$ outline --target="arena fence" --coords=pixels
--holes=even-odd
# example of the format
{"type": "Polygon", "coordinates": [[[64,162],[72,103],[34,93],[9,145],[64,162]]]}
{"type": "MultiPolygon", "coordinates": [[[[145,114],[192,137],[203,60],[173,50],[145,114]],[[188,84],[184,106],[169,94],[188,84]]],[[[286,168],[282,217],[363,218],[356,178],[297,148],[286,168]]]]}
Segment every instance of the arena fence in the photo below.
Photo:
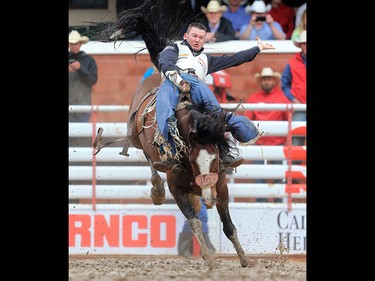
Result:
{"type": "MultiPolygon", "coordinates": [[[[128,152],[130,157],[120,156],[121,146],[103,148],[98,154],[94,155],[95,150],[91,146],[92,141],[95,137],[99,126],[104,129],[103,137],[113,139],[122,137],[126,134],[127,124],[122,120],[118,123],[109,122],[99,123],[95,122],[97,112],[109,112],[128,111],[129,106],[105,105],[88,106],[83,105],[69,106],[69,112],[93,112],[92,122],[86,123],[69,123],[69,138],[86,139],[85,145],[78,146],[70,144],[69,151],[69,199],[91,199],[94,207],[97,199],[149,199],[151,185],[150,180],[152,174],[142,151],[131,146],[128,152]]],[[[307,168],[305,164],[306,158],[306,146],[263,146],[259,145],[243,146],[239,144],[241,151],[241,156],[245,158],[245,163],[238,167],[233,171],[227,172],[230,199],[255,197],[268,198],[288,198],[289,202],[293,198],[306,198],[306,181],[307,168]],[[256,179],[273,180],[282,180],[282,183],[251,183],[256,179]],[[281,165],[266,163],[272,160],[283,160],[281,165]],[[304,164],[292,165],[292,160],[300,160],[304,164]],[[301,184],[292,184],[293,179],[300,179],[301,184]],[[263,164],[251,164],[256,160],[263,160],[263,164]]],[[[306,136],[306,121],[288,121],[256,121],[269,136],[287,136],[290,140],[291,136],[306,136]]],[[[240,110],[286,110],[290,112],[306,110],[306,104],[243,104],[240,110]]],[[[222,108],[231,109],[235,108],[237,104],[221,104],[222,108]]],[[[171,195],[166,185],[166,199],[172,199],[171,195]]],[[[165,179],[165,173],[160,173],[161,177],[165,179]]]]}

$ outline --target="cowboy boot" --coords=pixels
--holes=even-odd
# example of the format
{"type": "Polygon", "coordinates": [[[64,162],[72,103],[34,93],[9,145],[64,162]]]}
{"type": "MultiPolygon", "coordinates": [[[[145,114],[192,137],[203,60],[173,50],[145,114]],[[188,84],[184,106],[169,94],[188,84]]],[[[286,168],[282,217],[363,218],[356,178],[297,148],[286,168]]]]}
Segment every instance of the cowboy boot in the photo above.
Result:
{"type": "Polygon", "coordinates": [[[227,170],[225,169],[229,167],[231,168],[235,168],[239,166],[244,162],[244,158],[242,157],[238,157],[236,158],[232,156],[228,155],[221,157],[220,158],[219,167],[219,171],[221,172],[227,170]]]}
{"type": "MultiPolygon", "coordinates": [[[[160,154],[163,155],[162,158],[166,158],[164,160],[155,162],[153,163],[153,167],[157,170],[162,172],[166,172],[168,170],[172,170],[172,172],[177,173],[179,173],[186,170],[183,168],[180,161],[176,159],[171,157],[172,156],[170,150],[166,151],[165,152],[165,148],[162,144],[160,147],[160,154]]],[[[177,125],[177,121],[174,115],[170,117],[169,117],[167,121],[168,123],[168,130],[170,134],[172,137],[178,135],[177,125]]]]}
{"type": "Polygon", "coordinates": [[[244,158],[242,157],[238,157],[236,158],[230,155],[227,155],[223,157],[222,156],[221,161],[223,166],[228,167],[234,168],[239,166],[240,165],[244,162],[244,158]]]}
{"type": "Polygon", "coordinates": [[[260,127],[258,123],[257,127],[258,133],[256,137],[251,140],[247,142],[243,143],[243,145],[250,145],[255,144],[258,140],[260,138],[265,135],[265,133],[261,127],[260,127]]]}
{"type": "Polygon", "coordinates": [[[220,171],[222,171],[226,169],[228,167],[235,168],[242,164],[244,162],[244,158],[242,157],[238,157],[236,158],[229,154],[229,151],[225,151],[227,150],[219,147],[219,158],[220,156],[219,167],[220,171]]]}

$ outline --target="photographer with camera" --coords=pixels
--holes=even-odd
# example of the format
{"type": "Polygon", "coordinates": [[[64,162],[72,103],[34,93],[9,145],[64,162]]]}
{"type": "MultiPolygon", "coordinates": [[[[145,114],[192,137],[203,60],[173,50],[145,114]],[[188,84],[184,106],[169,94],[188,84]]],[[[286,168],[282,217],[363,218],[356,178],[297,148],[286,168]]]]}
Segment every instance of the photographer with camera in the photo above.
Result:
{"type": "MultiPolygon", "coordinates": [[[[91,105],[91,98],[92,86],[97,83],[98,75],[96,62],[93,57],[80,50],[81,46],[89,41],[88,36],[82,36],[78,31],[74,30],[69,33],[69,63],[68,67],[69,75],[69,105],[91,105]]],[[[89,122],[90,118],[90,112],[84,112],[80,113],[69,113],[69,122],[89,122]]]]}
{"type": "Polygon", "coordinates": [[[240,40],[256,40],[258,37],[262,40],[286,40],[286,35],[281,26],[278,22],[274,21],[273,17],[267,13],[271,8],[270,4],[266,6],[263,0],[255,0],[252,5],[246,6],[246,12],[250,14],[251,17],[249,23],[242,26],[240,30],[240,40]]]}

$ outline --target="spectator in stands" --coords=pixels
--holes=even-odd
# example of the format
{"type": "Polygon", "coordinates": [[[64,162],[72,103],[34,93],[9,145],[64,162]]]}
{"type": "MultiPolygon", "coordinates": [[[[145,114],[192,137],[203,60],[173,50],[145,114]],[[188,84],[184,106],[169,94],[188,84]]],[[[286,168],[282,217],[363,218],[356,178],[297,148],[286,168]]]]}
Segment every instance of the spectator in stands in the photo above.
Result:
{"type": "Polygon", "coordinates": [[[201,9],[202,6],[207,7],[207,6],[210,1],[211,0],[189,0],[191,1],[191,5],[193,13],[194,20],[199,21],[205,17],[204,14],[201,9]]]}
{"type": "Polygon", "coordinates": [[[231,77],[228,72],[224,70],[221,70],[207,75],[204,79],[204,81],[209,87],[214,94],[219,103],[225,103],[228,101],[232,101],[232,102],[236,100],[236,98],[231,95],[228,89],[232,87],[232,84],[231,77]]]}
{"type": "Polygon", "coordinates": [[[205,14],[205,18],[202,20],[202,24],[207,28],[207,33],[205,38],[205,42],[220,42],[232,40],[235,40],[235,33],[233,29],[232,24],[227,18],[222,17],[223,12],[227,11],[227,7],[225,5],[221,5],[217,0],[212,0],[208,3],[207,8],[202,6],[201,9],[204,14],[205,14]]]}
{"type": "MultiPolygon", "coordinates": [[[[247,99],[247,103],[274,103],[289,104],[291,103],[285,96],[280,87],[280,72],[274,72],[271,67],[264,67],[260,73],[256,73],[254,77],[259,84],[261,89],[249,95],[247,99]]],[[[273,110],[275,111],[259,110],[248,111],[245,112],[246,116],[254,121],[288,121],[288,115],[287,111],[273,110]]],[[[285,145],[287,138],[282,136],[263,136],[258,142],[262,145],[285,145]]],[[[275,160],[269,160],[265,159],[264,161],[253,161],[253,164],[277,164],[281,165],[283,161],[275,160]]],[[[257,198],[256,202],[268,202],[267,198],[257,198]]],[[[268,181],[261,179],[254,181],[257,183],[265,183],[268,181]]],[[[271,180],[267,183],[281,183],[281,180],[271,180]]],[[[275,198],[273,202],[282,202],[281,198],[275,198]]]]}
{"type": "Polygon", "coordinates": [[[307,30],[307,10],[304,10],[304,11],[301,18],[300,24],[297,26],[296,27],[293,32],[291,38],[291,39],[294,43],[298,37],[299,38],[300,33],[304,30],[307,30]]]}
{"type": "MultiPolygon", "coordinates": [[[[307,48],[307,34],[305,29],[293,43],[299,48],[301,48],[301,52],[296,53],[287,63],[282,73],[281,79],[282,85],[282,89],[285,95],[291,102],[296,103],[306,103],[306,70],[307,48]]],[[[293,121],[306,121],[306,111],[294,111],[293,116],[293,121]]],[[[300,146],[305,145],[305,137],[292,137],[292,144],[300,146]]]]}
{"type": "Polygon", "coordinates": [[[291,36],[293,31],[295,27],[295,12],[294,8],[291,7],[284,4],[282,0],[272,0],[271,3],[271,9],[268,13],[273,17],[274,21],[278,22],[281,26],[283,30],[286,35],[285,39],[291,39],[291,36]]]}
{"type": "MultiPolygon", "coordinates": [[[[91,56],[80,50],[81,46],[89,41],[88,36],[82,36],[77,30],[72,30],[69,35],[68,41],[69,43],[69,64],[68,68],[69,74],[69,105],[92,105],[92,99],[91,94],[93,85],[95,85],[98,78],[97,65],[95,59],[91,56]]],[[[90,112],[76,113],[69,113],[69,122],[89,122],[91,113],[90,112]]]]}
{"type": "Polygon", "coordinates": [[[262,40],[283,40],[287,37],[282,28],[278,22],[274,21],[273,17],[267,12],[271,9],[270,5],[266,6],[263,0],[257,0],[252,3],[254,4],[246,6],[246,12],[250,13],[251,16],[249,22],[243,25],[240,30],[240,40],[256,40],[258,37],[262,40]]]}
{"type": "Polygon", "coordinates": [[[296,12],[295,27],[297,27],[300,23],[301,22],[303,13],[306,11],[306,2],[304,3],[298,7],[297,11],[296,12]]]}
{"type": "Polygon", "coordinates": [[[223,17],[229,19],[232,24],[232,26],[235,32],[235,35],[236,39],[240,39],[240,30],[241,26],[249,22],[250,18],[249,14],[245,12],[245,6],[247,2],[247,0],[223,0],[223,3],[227,5],[228,8],[226,12],[223,13],[223,17]]]}
{"type": "MultiPolygon", "coordinates": [[[[271,67],[264,67],[260,73],[256,73],[254,77],[260,86],[259,90],[255,92],[250,94],[247,99],[247,103],[285,103],[290,104],[291,102],[284,94],[280,87],[280,80],[281,74],[278,72],[274,72],[271,67]]],[[[281,111],[277,110],[273,111],[259,110],[252,111],[246,111],[246,116],[252,120],[272,121],[284,121],[288,120],[286,111],[281,111]]],[[[260,139],[261,145],[284,145],[287,138],[280,136],[264,136],[260,139]]]]}
{"type": "MultiPolygon", "coordinates": [[[[69,76],[69,105],[92,105],[92,96],[91,98],[92,86],[97,83],[98,75],[96,62],[93,57],[80,50],[81,46],[89,41],[88,36],[82,36],[77,30],[72,30],[69,34],[68,40],[69,56],[69,64],[68,68],[69,76]]],[[[69,122],[90,122],[91,112],[69,112],[69,122]]],[[[69,147],[73,147],[86,146],[91,147],[92,142],[91,138],[89,139],[81,137],[69,137],[69,147]]],[[[79,203],[79,199],[69,199],[69,203],[79,203]]]]}

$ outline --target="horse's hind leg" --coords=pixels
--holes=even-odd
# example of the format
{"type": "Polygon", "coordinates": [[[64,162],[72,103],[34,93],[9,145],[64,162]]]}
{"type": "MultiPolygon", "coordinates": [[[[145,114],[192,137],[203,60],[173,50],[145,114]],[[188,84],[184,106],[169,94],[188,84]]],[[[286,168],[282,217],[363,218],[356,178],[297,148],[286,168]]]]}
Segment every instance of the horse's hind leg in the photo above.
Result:
{"type": "Polygon", "coordinates": [[[145,156],[150,166],[151,172],[152,173],[151,180],[152,185],[151,192],[150,196],[154,205],[162,205],[165,201],[165,191],[164,182],[163,180],[158,173],[158,171],[153,167],[152,162],[149,157],[145,154],[145,156]]]}

